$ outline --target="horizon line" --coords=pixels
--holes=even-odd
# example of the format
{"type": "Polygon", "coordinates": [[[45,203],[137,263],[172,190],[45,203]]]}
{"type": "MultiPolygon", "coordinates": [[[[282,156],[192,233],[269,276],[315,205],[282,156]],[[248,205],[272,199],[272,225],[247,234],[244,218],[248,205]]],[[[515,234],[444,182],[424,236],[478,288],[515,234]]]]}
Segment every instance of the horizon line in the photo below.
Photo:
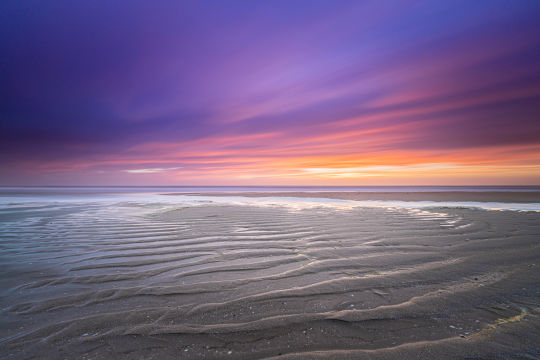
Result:
{"type": "Polygon", "coordinates": [[[43,187],[48,188],[61,187],[84,188],[90,187],[99,188],[115,187],[130,188],[148,188],[171,187],[187,188],[190,187],[206,187],[210,188],[221,187],[239,188],[243,187],[260,188],[270,187],[281,188],[296,188],[300,187],[307,188],[363,188],[367,188],[372,187],[376,188],[399,187],[477,187],[540,187],[540,184],[530,184],[528,185],[0,185],[0,188],[22,188],[43,187]]]}

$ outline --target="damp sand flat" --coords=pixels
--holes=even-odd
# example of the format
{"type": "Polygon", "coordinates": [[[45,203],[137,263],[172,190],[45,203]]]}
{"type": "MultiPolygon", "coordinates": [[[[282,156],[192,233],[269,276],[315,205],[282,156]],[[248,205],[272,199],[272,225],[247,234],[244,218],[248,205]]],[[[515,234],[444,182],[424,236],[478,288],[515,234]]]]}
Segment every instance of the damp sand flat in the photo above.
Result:
{"type": "MultiPolygon", "coordinates": [[[[487,190],[481,191],[460,191],[456,190],[434,191],[427,189],[420,192],[417,188],[410,191],[394,191],[390,192],[380,191],[285,191],[264,191],[249,191],[237,192],[233,191],[221,192],[217,191],[209,192],[192,192],[191,195],[224,196],[239,195],[247,197],[286,197],[335,199],[361,201],[370,201],[374,200],[391,201],[424,201],[447,202],[491,202],[514,203],[540,203],[540,191],[510,191],[506,190],[492,191],[487,190]]],[[[180,193],[171,193],[171,195],[177,195],[180,193]]]]}
{"type": "Polygon", "coordinates": [[[294,206],[214,203],[206,201],[195,204],[179,200],[179,204],[154,202],[13,203],[0,208],[0,265],[3,275],[0,281],[0,357],[8,359],[152,359],[376,359],[537,358],[540,354],[540,222],[539,212],[497,211],[443,208],[415,209],[315,206],[294,206]]]}

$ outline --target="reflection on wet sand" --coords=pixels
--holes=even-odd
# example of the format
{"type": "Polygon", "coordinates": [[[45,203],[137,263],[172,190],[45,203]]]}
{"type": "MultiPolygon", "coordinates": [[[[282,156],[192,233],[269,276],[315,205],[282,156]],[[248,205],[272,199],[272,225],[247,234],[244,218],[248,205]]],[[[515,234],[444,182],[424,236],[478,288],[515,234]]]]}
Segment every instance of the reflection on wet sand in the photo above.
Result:
{"type": "Polygon", "coordinates": [[[2,315],[0,347],[2,358],[170,358],[306,359],[317,358],[332,359],[441,358],[476,357],[483,358],[539,356],[540,290],[539,249],[540,213],[447,208],[414,209],[318,204],[286,206],[282,203],[201,202],[197,203],[123,202],[13,204],[2,207],[0,216],[2,315]]]}

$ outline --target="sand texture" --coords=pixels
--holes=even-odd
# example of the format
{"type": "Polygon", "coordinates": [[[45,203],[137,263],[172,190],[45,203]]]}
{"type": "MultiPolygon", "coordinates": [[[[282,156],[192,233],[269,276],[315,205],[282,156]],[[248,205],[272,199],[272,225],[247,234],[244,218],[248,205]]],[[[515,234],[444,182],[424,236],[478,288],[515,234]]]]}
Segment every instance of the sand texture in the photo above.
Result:
{"type": "Polygon", "coordinates": [[[540,213],[459,209],[408,210],[404,209],[312,207],[301,209],[278,206],[235,205],[204,203],[194,206],[127,202],[119,203],[12,204],[0,210],[1,279],[0,352],[1,359],[463,359],[539,359],[540,355],[540,213]]]}

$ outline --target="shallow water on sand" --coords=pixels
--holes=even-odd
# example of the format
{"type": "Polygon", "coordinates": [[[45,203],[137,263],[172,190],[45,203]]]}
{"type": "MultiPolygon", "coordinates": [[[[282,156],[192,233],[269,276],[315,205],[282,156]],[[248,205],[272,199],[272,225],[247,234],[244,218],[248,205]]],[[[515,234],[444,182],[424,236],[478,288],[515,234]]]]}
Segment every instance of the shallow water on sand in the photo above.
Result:
{"type": "MultiPolygon", "coordinates": [[[[363,202],[336,199],[262,198],[196,196],[124,193],[120,194],[6,195],[0,199],[0,267],[4,275],[0,281],[0,354],[2,358],[90,358],[94,359],[199,358],[333,358],[514,358],[539,356],[540,320],[540,212],[476,210],[497,208],[492,204],[477,204],[418,202],[363,202]]],[[[534,210],[535,204],[517,204],[515,210],[534,210]]],[[[507,210],[516,204],[496,203],[507,210]]]]}

